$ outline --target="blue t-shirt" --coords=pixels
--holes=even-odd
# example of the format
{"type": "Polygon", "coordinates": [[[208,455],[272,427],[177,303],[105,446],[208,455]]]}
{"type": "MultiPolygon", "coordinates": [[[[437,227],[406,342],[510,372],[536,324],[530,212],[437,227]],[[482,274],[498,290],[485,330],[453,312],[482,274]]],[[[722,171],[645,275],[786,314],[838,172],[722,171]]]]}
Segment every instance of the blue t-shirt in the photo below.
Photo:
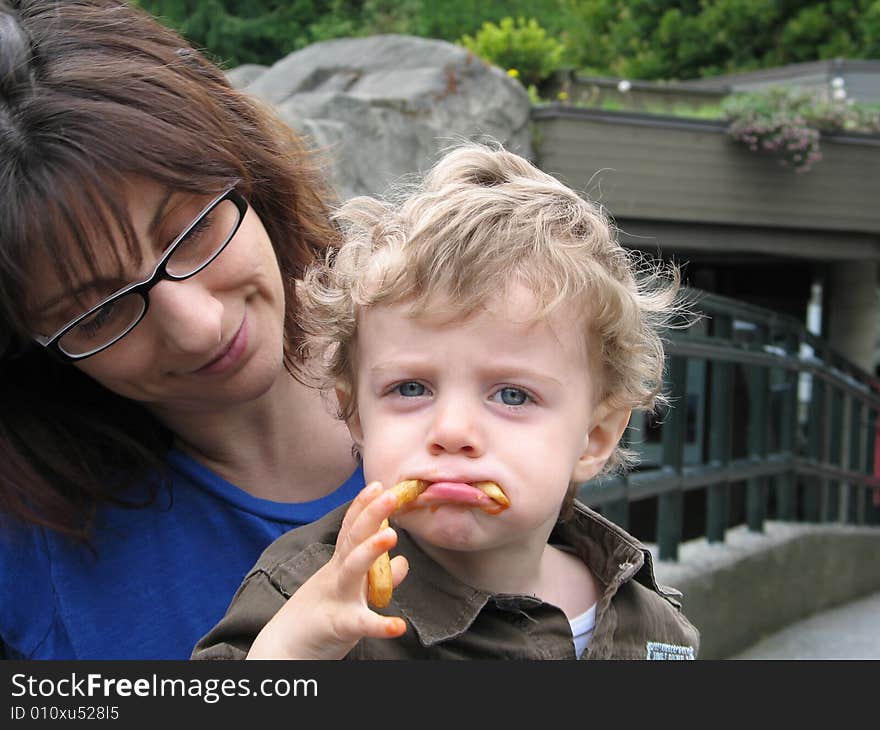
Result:
{"type": "Polygon", "coordinates": [[[96,554],[53,532],[36,527],[8,530],[0,536],[0,640],[5,646],[6,658],[45,659],[188,659],[194,644],[220,620],[240,582],[269,543],[290,529],[313,521],[355,497],[365,482],[360,468],[334,492],[318,500],[302,503],[279,503],[253,497],[177,450],[169,451],[170,489],[161,489],[155,503],[143,509],[102,508],[93,543],[96,554]]]}

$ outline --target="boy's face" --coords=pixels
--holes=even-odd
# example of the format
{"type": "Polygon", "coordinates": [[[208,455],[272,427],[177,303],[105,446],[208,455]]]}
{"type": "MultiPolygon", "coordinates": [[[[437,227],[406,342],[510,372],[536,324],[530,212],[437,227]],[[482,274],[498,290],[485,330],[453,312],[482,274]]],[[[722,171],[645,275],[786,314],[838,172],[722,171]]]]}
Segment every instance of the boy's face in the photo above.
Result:
{"type": "Polygon", "coordinates": [[[533,323],[536,301],[526,288],[517,285],[493,307],[466,320],[441,323],[427,318],[410,319],[408,304],[374,307],[359,313],[357,389],[358,412],[349,425],[361,450],[366,481],[380,480],[387,487],[409,478],[464,484],[493,480],[505,492],[512,505],[500,514],[491,515],[468,502],[468,488],[446,490],[439,504],[425,493],[396,520],[425,547],[455,551],[491,550],[515,543],[543,545],[556,520],[570,481],[588,480],[600,470],[615,447],[629,415],[595,405],[597,387],[583,335],[583,323],[564,306],[549,317],[533,323]]]}

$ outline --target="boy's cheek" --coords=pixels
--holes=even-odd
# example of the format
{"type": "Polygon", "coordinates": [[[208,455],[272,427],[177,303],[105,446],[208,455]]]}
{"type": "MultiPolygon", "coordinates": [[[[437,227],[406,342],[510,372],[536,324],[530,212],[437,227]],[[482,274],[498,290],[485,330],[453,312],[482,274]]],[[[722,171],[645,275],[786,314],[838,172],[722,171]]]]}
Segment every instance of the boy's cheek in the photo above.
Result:
{"type": "Polygon", "coordinates": [[[421,430],[413,418],[408,418],[406,414],[369,412],[361,416],[361,424],[364,435],[364,448],[368,448],[378,454],[411,453],[416,449],[424,446],[421,430]]]}

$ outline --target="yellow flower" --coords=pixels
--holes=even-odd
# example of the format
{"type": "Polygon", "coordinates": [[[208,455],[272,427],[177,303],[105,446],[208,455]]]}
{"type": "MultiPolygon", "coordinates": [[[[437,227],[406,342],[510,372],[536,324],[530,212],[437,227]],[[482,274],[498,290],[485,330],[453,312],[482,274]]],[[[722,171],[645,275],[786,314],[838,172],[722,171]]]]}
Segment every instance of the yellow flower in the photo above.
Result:
{"type": "Polygon", "coordinates": [[[567,101],[569,97],[569,94],[565,91],[560,91],[557,96],[558,100],[563,101],[567,101]]]}
{"type": "Polygon", "coordinates": [[[507,73],[510,77],[514,78],[518,78],[519,76],[519,71],[514,68],[510,68],[512,69],[508,69],[507,73]]]}

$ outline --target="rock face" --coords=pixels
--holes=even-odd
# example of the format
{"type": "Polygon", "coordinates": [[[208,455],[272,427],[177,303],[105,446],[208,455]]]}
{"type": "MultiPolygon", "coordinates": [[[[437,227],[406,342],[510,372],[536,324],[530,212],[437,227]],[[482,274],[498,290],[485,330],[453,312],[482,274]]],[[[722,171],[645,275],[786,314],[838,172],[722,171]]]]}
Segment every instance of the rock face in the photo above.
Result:
{"type": "Polygon", "coordinates": [[[259,76],[266,71],[268,67],[260,64],[244,64],[230,70],[226,73],[227,77],[232,85],[236,88],[243,88],[249,84],[259,76]]]}
{"type": "Polygon", "coordinates": [[[498,68],[489,65],[463,48],[447,42],[400,35],[381,35],[362,38],[345,38],[318,43],[291,54],[265,70],[254,67],[229,71],[231,82],[276,107],[283,120],[310,139],[313,146],[326,152],[332,165],[331,176],[342,200],[358,194],[381,195],[389,185],[425,171],[444,148],[463,140],[495,140],[529,159],[533,158],[529,127],[530,101],[524,88],[498,68]]]}

